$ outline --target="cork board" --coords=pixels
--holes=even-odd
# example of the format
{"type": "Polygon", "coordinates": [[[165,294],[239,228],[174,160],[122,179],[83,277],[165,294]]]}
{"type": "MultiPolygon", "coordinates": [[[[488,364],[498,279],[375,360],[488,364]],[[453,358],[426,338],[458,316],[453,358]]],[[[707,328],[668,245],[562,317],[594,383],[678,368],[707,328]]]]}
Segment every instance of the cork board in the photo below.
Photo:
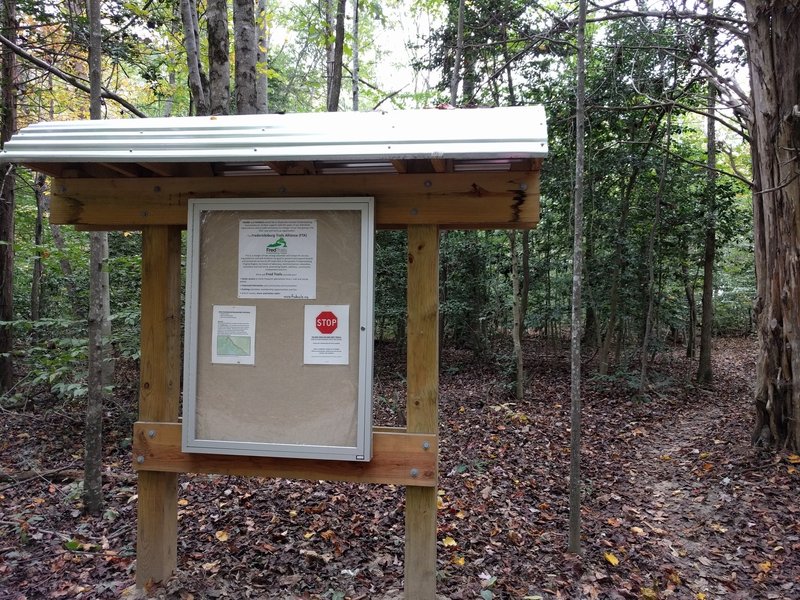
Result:
{"type": "Polygon", "coordinates": [[[187,283],[187,324],[184,393],[184,451],[368,461],[371,437],[372,265],[372,199],[351,199],[243,200],[198,200],[190,202],[187,283]]]}

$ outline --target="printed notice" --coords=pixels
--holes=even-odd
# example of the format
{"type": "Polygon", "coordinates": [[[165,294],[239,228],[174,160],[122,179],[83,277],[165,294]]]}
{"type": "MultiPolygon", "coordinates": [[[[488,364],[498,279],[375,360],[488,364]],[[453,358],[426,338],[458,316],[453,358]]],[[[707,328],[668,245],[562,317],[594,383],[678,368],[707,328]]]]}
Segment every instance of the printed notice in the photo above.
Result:
{"type": "Polygon", "coordinates": [[[238,298],[287,299],[316,299],[317,241],[317,219],[273,220],[242,219],[239,224],[238,298]]]}
{"type": "Polygon", "coordinates": [[[230,364],[255,365],[256,306],[237,306],[213,305],[213,315],[211,361],[218,364],[230,364]]]}
{"type": "Polygon", "coordinates": [[[304,323],[304,364],[316,364],[345,365],[349,364],[349,305],[306,305],[304,323]]]}

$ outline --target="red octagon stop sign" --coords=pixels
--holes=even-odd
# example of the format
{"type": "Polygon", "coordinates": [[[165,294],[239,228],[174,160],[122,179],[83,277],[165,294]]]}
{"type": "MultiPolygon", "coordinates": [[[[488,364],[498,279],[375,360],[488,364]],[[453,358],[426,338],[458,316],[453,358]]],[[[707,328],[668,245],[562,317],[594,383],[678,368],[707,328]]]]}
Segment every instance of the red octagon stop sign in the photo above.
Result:
{"type": "Polygon", "coordinates": [[[338,324],[338,320],[335,314],[330,311],[322,311],[316,318],[315,325],[319,332],[323,334],[332,334],[337,328],[338,324]]]}

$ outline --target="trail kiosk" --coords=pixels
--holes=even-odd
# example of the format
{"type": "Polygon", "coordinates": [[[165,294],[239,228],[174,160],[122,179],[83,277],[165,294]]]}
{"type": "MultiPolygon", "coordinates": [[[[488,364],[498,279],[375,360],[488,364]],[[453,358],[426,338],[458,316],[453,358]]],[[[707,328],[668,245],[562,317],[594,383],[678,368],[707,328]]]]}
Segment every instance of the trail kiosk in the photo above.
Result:
{"type": "Polygon", "coordinates": [[[541,106],[358,113],[325,113],[37,123],[22,130],[5,145],[0,161],[19,163],[53,177],[50,221],[87,230],[142,230],[141,377],[139,420],[134,427],[133,464],[138,474],[137,585],[168,578],[177,564],[177,473],[210,473],[406,485],[405,598],[420,600],[435,598],[438,437],[438,249],[440,228],[502,229],[535,227],[539,213],[539,168],[547,150],[545,114],[541,106]],[[371,418],[373,233],[375,228],[408,229],[407,428],[373,427],[371,418]],[[186,307],[181,307],[181,230],[187,229],[186,307]]]}

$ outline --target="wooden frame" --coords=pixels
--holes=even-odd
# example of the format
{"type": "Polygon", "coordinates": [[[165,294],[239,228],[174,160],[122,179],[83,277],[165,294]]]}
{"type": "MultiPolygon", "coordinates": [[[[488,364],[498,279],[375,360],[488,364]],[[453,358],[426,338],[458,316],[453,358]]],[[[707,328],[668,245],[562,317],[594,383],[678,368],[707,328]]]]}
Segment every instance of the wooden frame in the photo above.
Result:
{"type": "Polygon", "coordinates": [[[51,223],[106,229],[138,229],[147,225],[177,225],[185,227],[187,220],[187,202],[189,198],[278,197],[301,197],[319,195],[323,189],[326,196],[374,196],[376,228],[400,228],[410,225],[436,225],[449,228],[478,229],[515,227],[523,229],[535,227],[539,219],[539,171],[524,172],[413,174],[399,175],[377,174],[313,176],[263,176],[176,178],[75,179],[59,178],[54,181],[50,212],[51,223]],[[126,199],[119,202],[109,201],[109,196],[126,199]]]}

